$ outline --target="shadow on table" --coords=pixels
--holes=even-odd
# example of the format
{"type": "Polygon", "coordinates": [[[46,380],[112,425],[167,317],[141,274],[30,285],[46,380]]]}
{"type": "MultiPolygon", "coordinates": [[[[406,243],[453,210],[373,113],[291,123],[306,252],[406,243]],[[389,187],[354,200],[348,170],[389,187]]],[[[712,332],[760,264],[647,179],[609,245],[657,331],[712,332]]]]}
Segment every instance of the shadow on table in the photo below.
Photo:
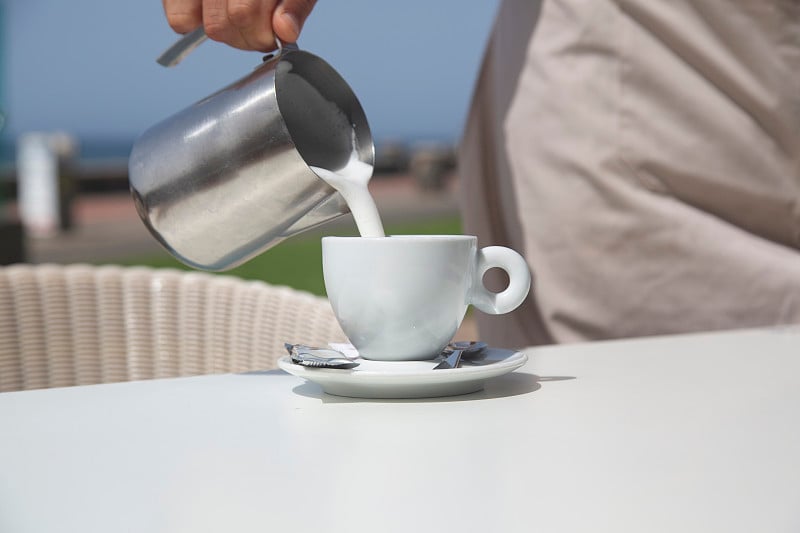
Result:
{"type": "Polygon", "coordinates": [[[373,399],[336,396],[325,393],[319,385],[307,382],[293,388],[294,392],[302,396],[319,399],[324,403],[358,403],[362,402],[379,403],[433,403],[487,400],[522,395],[535,392],[541,388],[541,382],[558,381],[576,379],[571,376],[543,376],[521,372],[513,372],[488,381],[483,390],[468,394],[453,396],[427,398],[391,399],[377,398],[373,399]]]}

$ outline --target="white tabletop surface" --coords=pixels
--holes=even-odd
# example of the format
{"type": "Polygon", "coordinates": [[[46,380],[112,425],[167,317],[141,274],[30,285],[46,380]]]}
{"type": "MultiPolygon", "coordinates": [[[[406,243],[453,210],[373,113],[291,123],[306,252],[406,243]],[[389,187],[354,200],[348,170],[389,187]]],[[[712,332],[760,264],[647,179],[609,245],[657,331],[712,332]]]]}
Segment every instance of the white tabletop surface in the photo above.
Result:
{"type": "Polygon", "coordinates": [[[701,532],[800,532],[800,328],[776,329],[557,346],[526,350],[531,360],[520,370],[491,382],[482,393],[435,400],[353,400],[320,394],[319,388],[280,371],[177,379],[0,394],[0,532],[172,532],[361,531],[514,532],[518,531],[701,532]]]}

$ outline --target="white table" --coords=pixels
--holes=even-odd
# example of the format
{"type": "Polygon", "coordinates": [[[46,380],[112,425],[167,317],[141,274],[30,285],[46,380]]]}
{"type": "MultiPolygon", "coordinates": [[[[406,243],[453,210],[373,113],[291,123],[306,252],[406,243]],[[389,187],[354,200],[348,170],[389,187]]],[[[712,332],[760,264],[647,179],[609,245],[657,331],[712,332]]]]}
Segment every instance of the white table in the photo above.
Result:
{"type": "Polygon", "coordinates": [[[4,532],[175,532],[360,531],[513,532],[517,531],[710,532],[800,532],[800,328],[785,328],[528,349],[530,361],[523,369],[491,383],[486,391],[469,396],[427,401],[365,401],[321,395],[318,388],[282,372],[214,376],[0,394],[0,530],[4,532]]]}

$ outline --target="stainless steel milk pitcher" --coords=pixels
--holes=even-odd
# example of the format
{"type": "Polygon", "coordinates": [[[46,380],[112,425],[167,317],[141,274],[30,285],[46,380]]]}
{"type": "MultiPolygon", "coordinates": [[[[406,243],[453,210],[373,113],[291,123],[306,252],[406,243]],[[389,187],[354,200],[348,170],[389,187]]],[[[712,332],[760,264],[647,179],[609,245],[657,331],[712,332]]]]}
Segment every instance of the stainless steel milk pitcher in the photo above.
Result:
{"type": "Polygon", "coordinates": [[[195,268],[218,271],[232,268],[259,254],[289,236],[350,212],[342,197],[308,167],[319,167],[335,172],[345,167],[352,157],[374,166],[374,145],[365,114],[352,90],[338,73],[321,58],[292,46],[283,46],[247,76],[150,128],[135,142],[129,161],[130,186],[138,212],[150,232],[178,259],[195,268]]]}

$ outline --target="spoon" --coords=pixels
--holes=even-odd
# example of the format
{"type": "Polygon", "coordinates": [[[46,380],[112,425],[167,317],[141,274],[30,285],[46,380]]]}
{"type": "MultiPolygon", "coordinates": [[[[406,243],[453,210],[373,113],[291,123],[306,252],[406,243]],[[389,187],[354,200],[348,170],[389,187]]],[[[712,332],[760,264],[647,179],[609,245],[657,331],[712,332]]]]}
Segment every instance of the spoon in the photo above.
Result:
{"type": "Polygon", "coordinates": [[[325,368],[348,369],[356,367],[360,364],[339,351],[327,348],[317,348],[299,344],[293,344],[285,343],[284,345],[289,353],[293,363],[303,366],[321,368],[325,368]]]}
{"type": "Polygon", "coordinates": [[[486,348],[487,343],[479,341],[459,341],[457,342],[452,342],[443,350],[442,355],[446,355],[445,359],[435,366],[434,369],[453,369],[458,368],[462,357],[466,354],[468,355],[477,353],[486,348]]]}

